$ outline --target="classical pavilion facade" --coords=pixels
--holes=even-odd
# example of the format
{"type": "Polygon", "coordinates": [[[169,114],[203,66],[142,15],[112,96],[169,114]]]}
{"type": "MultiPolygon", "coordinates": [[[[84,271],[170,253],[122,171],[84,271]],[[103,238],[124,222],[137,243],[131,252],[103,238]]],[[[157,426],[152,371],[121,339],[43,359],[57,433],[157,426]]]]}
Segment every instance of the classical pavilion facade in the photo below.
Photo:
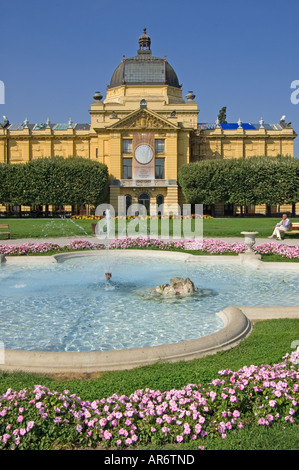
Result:
{"type": "MultiPolygon", "coordinates": [[[[297,135],[291,126],[282,119],[278,124],[265,124],[262,119],[257,123],[240,122],[234,123],[203,123],[199,117],[199,109],[193,92],[189,92],[183,97],[182,87],[174,70],[165,57],[161,58],[152,55],[150,38],[145,29],[139,40],[139,48],[136,56],[128,58],[124,57],[113,73],[104,98],[100,92],[95,93],[89,110],[90,116],[90,123],[52,123],[49,119],[44,123],[30,123],[27,119],[22,123],[12,125],[6,117],[0,127],[0,163],[14,164],[52,156],[78,156],[101,162],[107,165],[110,176],[109,201],[118,213],[119,196],[124,196],[127,204],[139,202],[152,209],[156,204],[172,205],[185,203],[184,197],[178,185],[178,169],[185,164],[207,158],[247,158],[253,156],[293,156],[293,143],[297,135]]],[[[231,209],[216,203],[216,215],[222,215],[231,209]]],[[[265,207],[259,206],[250,210],[263,213],[265,207]]],[[[0,211],[4,211],[6,207],[0,206],[0,211]]]]}

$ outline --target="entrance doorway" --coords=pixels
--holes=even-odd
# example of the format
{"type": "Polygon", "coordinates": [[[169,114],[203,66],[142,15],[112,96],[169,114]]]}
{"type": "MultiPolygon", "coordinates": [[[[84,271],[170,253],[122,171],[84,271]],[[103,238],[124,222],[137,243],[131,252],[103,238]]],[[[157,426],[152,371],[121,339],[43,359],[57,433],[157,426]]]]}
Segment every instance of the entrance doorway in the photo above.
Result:
{"type": "Polygon", "coordinates": [[[145,206],[147,213],[148,214],[149,214],[150,206],[150,197],[148,193],[141,193],[138,198],[138,203],[145,206]]]}

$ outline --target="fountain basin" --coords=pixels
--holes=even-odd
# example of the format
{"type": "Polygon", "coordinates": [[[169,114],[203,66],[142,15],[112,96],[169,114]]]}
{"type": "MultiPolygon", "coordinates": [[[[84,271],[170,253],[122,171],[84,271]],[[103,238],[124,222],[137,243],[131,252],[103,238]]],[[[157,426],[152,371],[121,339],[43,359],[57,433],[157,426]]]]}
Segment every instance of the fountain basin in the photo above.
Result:
{"type": "Polygon", "coordinates": [[[213,354],[221,350],[228,349],[235,346],[251,332],[252,325],[247,316],[243,314],[242,310],[234,307],[230,307],[218,313],[219,317],[223,320],[225,326],[217,333],[193,340],[173,344],[150,347],[119,350],[79,352],[56,352],[34,351],[4,350],[5,364],[0,364],[0,369],[11,372],[18,371],[53,374],[58,373],[73,373],[86,374],[116,370],[125,370],[160,362],[171,362],[191,360],[196,358],[203,357],[208,354],[213,354]]]}
{"type": "MultiPolygon", "coordinates": [[[[222,308],[215,308],[213,313],[222,323],[215,332],[201,336],[198,328],[194,328],[192,339],[181,338],[175,342],[147,347],[128,347],[111,350],[73,351],[43,351],[36,347],[31,350],[19,350],[6,345],[5,352],[5,362],[0,367],[4,370],[20,370],[50,373],[70,372],[87,373],[108,370],[126,369],[148,364],[159,361],[168,361],[187,360],[191,359],[232,347],[251,332],[251,324],[249,312],[251,308],[256,309],[259,319],[263,319],[263,311],[268,308],[260,305],[258,299],[256,307],[250,307],[250,303],[245,307],[239,307],[245,300],[243,292],[239,299],[239,303],[231,306],[232,296],[221,288],[220,292],[226,298],[222,308]]],[[[199,269],[201,284],[204,275],[208,276],[208,266],[213,266],[213,277],[215,273],[220,273],[216,281],[218,288],[220,287],[219,280],[223,274],[222,266],[227,273],[229,267],[241,268],[239,257],[198,257],[182,253],[134,251],[134,256],[149,261],[152,266],[154,262],[159,262],[152,286],[156,284],[157,273],[167,261],[179,261],[180,268],[192,273],[199,269]]],[[[52,257],[8,257],[7,262],[1,269],[2,276],[8,266],[22,266],[23,271],[32,266],[45,265],[52,268],[56,263],[68,266],[69,261],[76,260],[82,269],[81,262],[93,259],[97,262],[104,257],[104,253],[87,252],[56,255],[52,257]]],[[[289,283],[298,280],[298,265],[290,263],[259,263],[259,270],[246,266],[247,281],[255,279],[259,271],[267,270],[271,275],[269,279],[266,288],[272,285],[271,273],[279,268],[289,283]],[[290,278],[286,272],[293,273],[290,278]]],[[[130,250],[117,250],[111,254],[116,266],[122,262],[128,267],[129,261],[133,254],[130,250]]],[[[286,307],[282,304],[271,309],[277,317],[285,314],[285,309],[298,317],[299,307],[290,306],[286,307]]],[[[178,322],[177,305],[173,304],[171,323],[175,325],[175,330],[182,331],[178,322]]],[[[259,292],[265,294],[258,278],[255,287],[255,296],[259,292]]],[[[238,286],[250,291],[250,286],[242,280],[238,286]]],[[[196,312],[199,316],[202,311],[203,305],[198,305],[196,312]]],[[[15,292],[22,292],[22,285],[17,284],[15,292]]],[[[117,279],[117,271],[113,271],[113,278],[117,279]]],[[[249,301],[254,300],[254,296],[249,295],[249,301]]],[[[129,272],[128,268],[125,273],[126,279],[129,272]]],[[[67,281],[64,286],[67,295],[67,281]]],[[[206,288],[210,283],[210,277],[207,281],[206,288]]],[[[284,299],[281,291],[277,294],[284,299]]],[[[121,330],[121,336],[127,334],[121,330]]],[[[165,273],[160,275],[165,279],[165,273]]],[[[227,279],[223,285],[228,285],[227,279]]],[[[144,270],[144,265],[139,273],[144,270]]],[[[51,323],[55,324],[56,318],[51,323]]],[[[137,303],[141,303],[139,297],[137,303]]],[[[294,298],[292,303],[296,305],[294,298]]],[[[71,268],[66,271],[71,272],[71,268]]],[[[43,319],[41,315],[41,324],[43,319]]]]}

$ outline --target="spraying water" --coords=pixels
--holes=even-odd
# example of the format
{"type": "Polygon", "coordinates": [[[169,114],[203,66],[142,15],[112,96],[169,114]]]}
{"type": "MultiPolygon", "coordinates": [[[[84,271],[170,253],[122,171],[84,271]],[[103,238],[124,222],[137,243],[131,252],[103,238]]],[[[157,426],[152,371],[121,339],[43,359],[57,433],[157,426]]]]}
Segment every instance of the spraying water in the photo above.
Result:
{"type": "MultiPolygon", "coordinates": [[[[107,232],[106,233],[106,241],[107,239],[106,248],[106,271],[110,271],[109,264],[109,252],[110,234],[111,214],[109,209],[108,208],[105,212],[106,228],[107,232]]],[[[105,277],[108,282],[109,282],[112,276],[112,273],[110,272],[105,272],[105,277]]]]}

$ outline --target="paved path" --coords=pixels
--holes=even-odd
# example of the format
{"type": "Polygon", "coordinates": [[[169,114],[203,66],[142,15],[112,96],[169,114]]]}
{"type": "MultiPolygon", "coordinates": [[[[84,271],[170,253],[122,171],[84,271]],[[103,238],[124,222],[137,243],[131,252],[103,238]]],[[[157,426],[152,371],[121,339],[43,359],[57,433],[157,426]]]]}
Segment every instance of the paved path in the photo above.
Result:
{"type": "MultiPolygon", "coordinates": [[[[93,242],[101,241],[94,236],[71,236],[69,237],[64,237],[34,238],[10,239],[0,240],[0,244],[6,244],[19,245],[27,243],[40,243],[47,242],[56,243],[62,246],[66,245],[70,242],[74,240],[85,240],[93,242]]],[[[299,245],[299,239],[290,238],[283,241],[279,241],[275,239],[261,238],[256,238],[256,245],[270,242],[279,244],[295,246],[299,245]]],[[[220,240],[225,241],[229,243],[244,242],[244,237],[203,237],[207,239],[220,240]]]]}

